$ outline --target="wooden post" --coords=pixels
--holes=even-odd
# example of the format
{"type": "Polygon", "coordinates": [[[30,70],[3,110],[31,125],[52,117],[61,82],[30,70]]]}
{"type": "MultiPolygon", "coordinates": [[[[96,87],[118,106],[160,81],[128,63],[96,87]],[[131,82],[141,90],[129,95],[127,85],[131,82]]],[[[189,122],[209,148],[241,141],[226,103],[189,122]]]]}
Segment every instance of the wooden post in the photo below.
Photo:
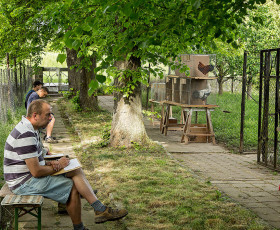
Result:
{"type": "Polygon", "coordinates": [[[19,69],[20,79],[20,88],[19,86],[20,90],[20,102],[22,102],[24,93],[25,92],[22,79],[22,64],[20,61],[19,65],[19,69]]]}
{"type": "Polygon", "coordinates": [[[246,76],[247,68],[247,53],[245,50],[244,54],[243,67],[242,85],[242,94],[241,109],[240,134],[240,141],[239,152],[242,153],[243,153],[244,149],[244,126],[245,108],[245,102],[246,92],[247,74],[246,76]]]}
{"type": "Polygon", "coordinates": [[[59,68],[57,68],[56,73],[58,77],[58,92],[61,91],[61,81],[62,83],[61,74],[61,69],[59,68]]]}
{"type": "Polygon", "coordinates": [[[17,67],[16,56],[13,57],[14,63],[14,77],[15,85],[16,95],[18,95],[18,86],[17,71],[17,67]]]}
{"type": "Polygon", "coordinates": [[[43,67],[40,67],[35,75],[35,79],[40,81],[44,83],[43,80],[43,67]]]}
{"type": "Polygon", "coordinates": [[[166,81],[167,81],[166,84],[166,100],[168,101],[172,101],[172,78],[167,78],[166,81]]]}
{"type": "Polygon", "coordinates": [[[180,103],[180,78],[173,78],[174,88],[174,102],[180,103]]]}
{"type": "Polygon", "coordinates": [[[10,60],[9,53],[6,53],[7,65],[7,69],[6,73],[7,72],[8,88],[8,94],[7,96],[8,100],[8,104],[11,108],[12,103],[11,105],[12,102],[11,97],[11,85],[10,70],[10,60]]]}

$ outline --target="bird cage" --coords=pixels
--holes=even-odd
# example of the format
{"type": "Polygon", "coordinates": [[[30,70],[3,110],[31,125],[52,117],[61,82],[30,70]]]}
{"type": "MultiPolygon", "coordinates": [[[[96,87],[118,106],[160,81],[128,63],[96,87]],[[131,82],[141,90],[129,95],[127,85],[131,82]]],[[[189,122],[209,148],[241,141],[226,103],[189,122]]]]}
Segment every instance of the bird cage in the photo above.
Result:
{"type": "Polygon", "coordinates": [[[194,105],[216,105],[217,86],[217,82],[215,74],[215,55],[193,55],[183,54],[185,55],[180,55],[177,61],[183,64],[188,66],[189,70],[185,73],[181,73],[179,69],[175,69],[174,73],[167,76],[166,83],[166,96],[167,100],[183,104],[194,105]]]}
{"type": "Polygon", "coordinates": [[[151,86],[151,98],[152,100],[160,102],[161,101],[165,100],[165,94],[166,92],[165,87],[165,83],[152,83],[151,86]]]}

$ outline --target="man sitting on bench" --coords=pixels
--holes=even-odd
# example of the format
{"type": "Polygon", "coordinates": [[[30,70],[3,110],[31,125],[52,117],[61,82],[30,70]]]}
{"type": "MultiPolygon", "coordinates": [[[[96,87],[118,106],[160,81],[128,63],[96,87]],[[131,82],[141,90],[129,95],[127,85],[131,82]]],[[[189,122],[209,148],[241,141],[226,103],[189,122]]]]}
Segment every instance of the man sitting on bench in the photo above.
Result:
{"type": "Polygon", "coordinates": [[[56,161],[52,161],[46,164],[43,156],[44,152],[41,147],[38,129],[46,127],[51,119],[51,106],[46,100],[39,99],[32,102],[29,106],[27,112],[27,117],[23,116],[21,121],[17,124],[8,137],[6,141],[4,153],[4,177],[11,190],[18,195],[41,195],[61,203],[66,204],[67,211],[72,221],[75,230],[83,230],[87,229],[83,225],[81,217],[81,196],[85,198],[95,211],[95,223],[102,223],[108,221],[119,219],[127,215],[127,211],[123,209],[121,210],[113,209],[102,204],[97,198],[83,172],[81,168],[68,172],[64,175],[52,176],[55,172],[65,167],[69,164],[69,158],[63,157],[56,161]]]}
{"type": "MultiPolygon", "coordinates": [[[[45,98],[49,93],[49,91],[47,87],[42,86],[38,91],[31,93],[31,94],[28,99],[27,104],[27,109],[32,101],[39,99],[45,98]]],[[[52,135],[53,130],[55,121],[54,115],[52,113],[52,118],[51,120],[46,127],[46,134],[44,138],[44,140],[48,143],[58,143],[58,141],[53,138],[52,135]]]]}

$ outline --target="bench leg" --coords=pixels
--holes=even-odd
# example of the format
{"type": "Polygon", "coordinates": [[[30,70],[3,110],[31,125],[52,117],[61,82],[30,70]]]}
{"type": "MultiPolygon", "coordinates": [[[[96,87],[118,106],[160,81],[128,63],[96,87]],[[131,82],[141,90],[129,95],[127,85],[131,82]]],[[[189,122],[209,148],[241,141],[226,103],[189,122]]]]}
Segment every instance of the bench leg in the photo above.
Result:
{"type": "Polygon", "coordinates": [[[15,215],[14,219],[15,223],[15,230],[18,230],[18,208],[15,208],[15,215]]]}
{"type": "Polygon", "coordinates": [[[38,210],[38,230],[41,230],[41,207],[39,207],[38,210]]]}

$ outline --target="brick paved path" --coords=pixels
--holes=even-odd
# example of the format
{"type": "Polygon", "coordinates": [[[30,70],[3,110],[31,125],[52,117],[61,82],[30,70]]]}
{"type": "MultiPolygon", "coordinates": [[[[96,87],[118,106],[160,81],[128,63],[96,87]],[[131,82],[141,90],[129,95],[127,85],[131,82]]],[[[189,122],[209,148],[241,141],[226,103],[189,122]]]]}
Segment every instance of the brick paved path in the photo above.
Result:
{"type": "MultiPolygon", "coordinates": [[[[160,133],[158,123],[154,127],[148,119],[144,119],[144,121],[148,135],[152,140],[157,141],[162,144],[171,155],[178,160],[181,165],[185,165],[196,175],[210,182],[220,190],[238,203],[250,209],[274,227],[280,229],[280,193],[279,188],[280,180],[280,176],[272,171],[256,163],[257,154],[245,155],[232,154],[220,146],[206,143],[193,143],[186,145],[180,143],[181,136],[181,132],[169,131],[166,136],[160,133]]],[[[113,97],[99,97],[100,106],[112,112],[112,107],[113,97]]]]}

